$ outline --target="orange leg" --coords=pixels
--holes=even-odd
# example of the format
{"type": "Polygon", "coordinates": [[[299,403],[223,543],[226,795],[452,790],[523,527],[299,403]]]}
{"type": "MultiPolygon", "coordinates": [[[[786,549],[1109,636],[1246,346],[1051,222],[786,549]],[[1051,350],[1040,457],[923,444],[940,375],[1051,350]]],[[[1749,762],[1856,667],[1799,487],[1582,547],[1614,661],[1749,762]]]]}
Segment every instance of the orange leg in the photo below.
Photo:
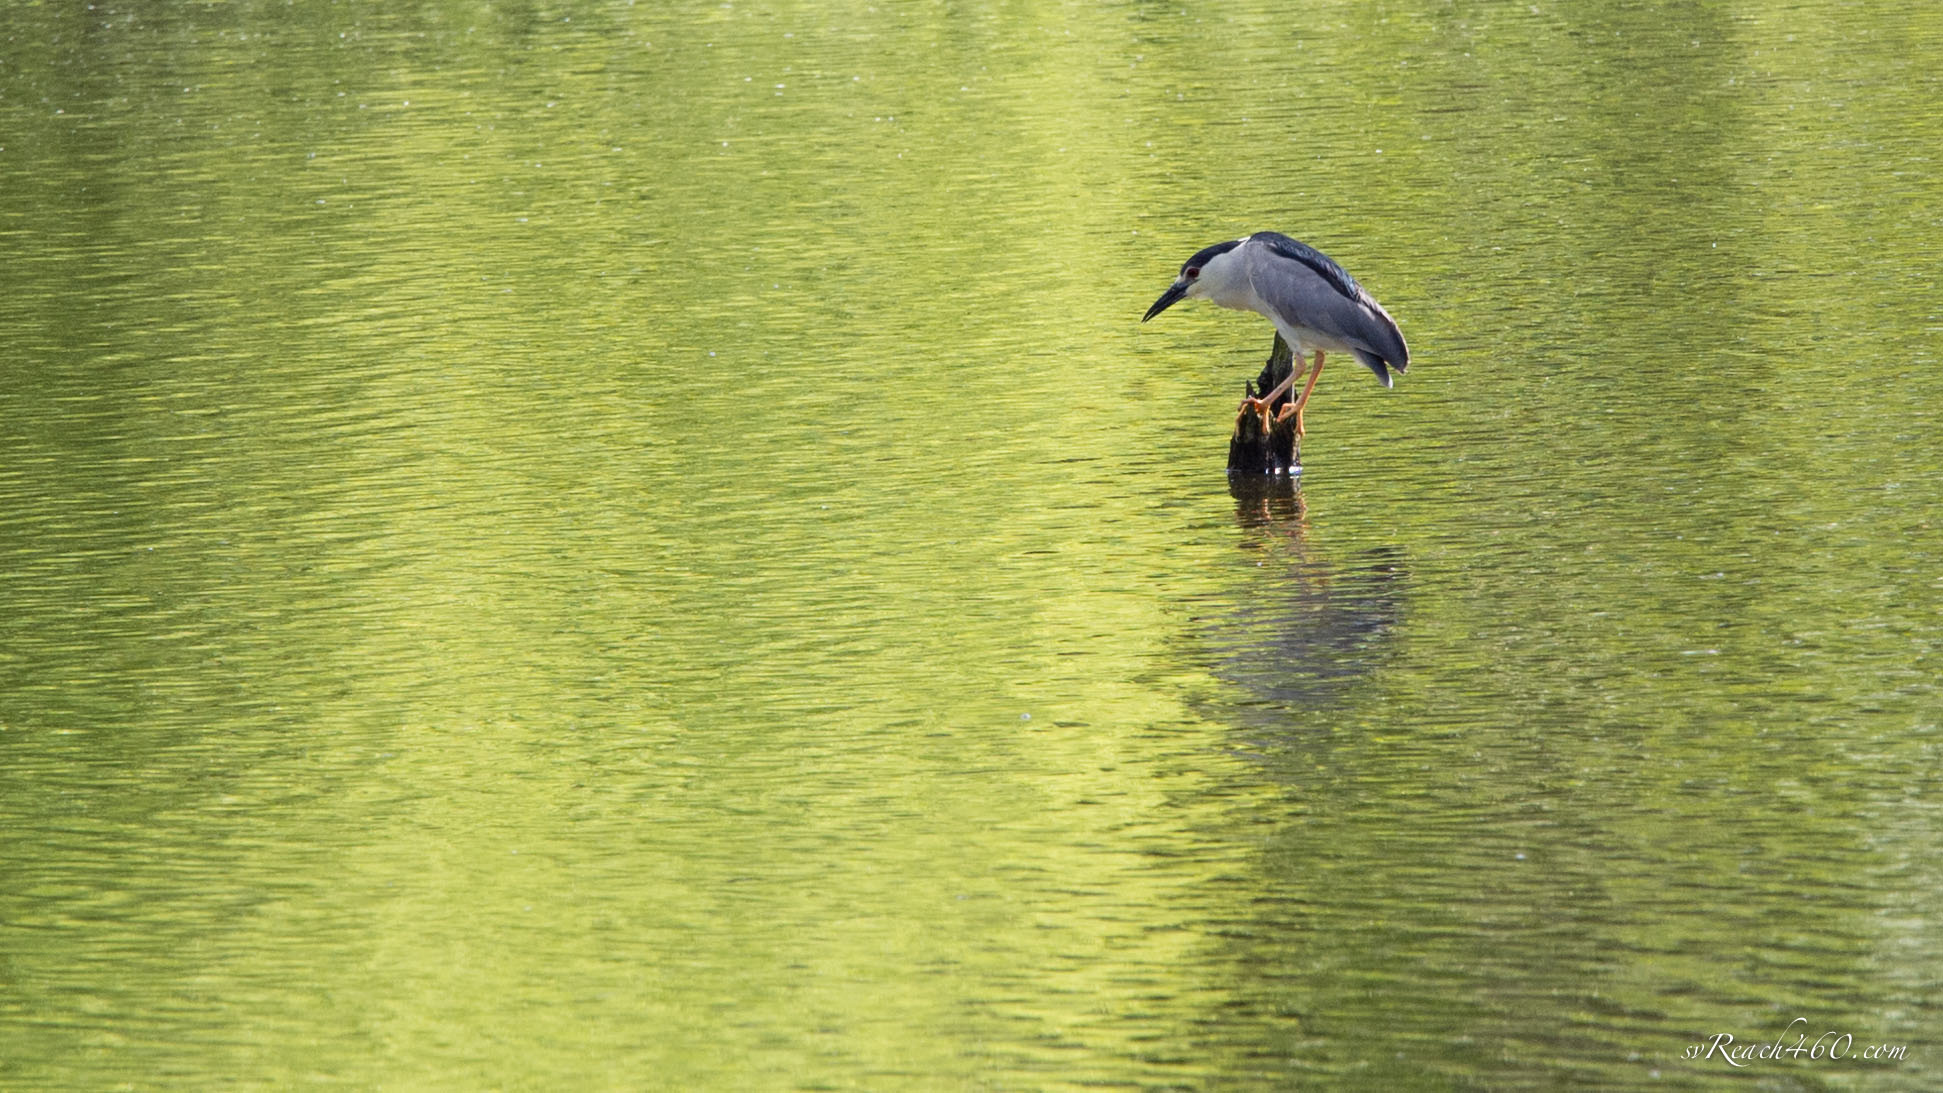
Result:
{"type": "MultiPolygon", "coordinates": [[[[1315,365],[1302,394],[1293,404],[1293,409],[1296,419],[1296,435],[1298,440],[1306,434],[1302,415],[1311,394],[1322,371],[1324,360],[1324,352],[1319,348],[1316,352],[1315,365]]],[[[1296,376],[1292,374],[1290,379],[1291,383],[1296,376]]]]}
{"type": "MultiPolygon", "coordinates": [[[[1245,398],[1238,410],[1252,410],[1260,417],[1264,434],[1270,430],[1271,404],[1290,390],[1295,382],[1303,376],[1308,368],[1308,362],[1305,355],[1292,353],[1292,372],[1271,390],[1261,395],[1245,398]]],[[[1291,406],[1285,405],[1276,420],[1286,418],[1291,406]]]]}
{"type": "Polygon", "coordinates": [[[1291,354],[1294,365],[1289,376],[1283,380],[1271,391],[1262,396],[1260,400],[1265,406],[1280,397],[1290,389],[1296,380],[1300,379],[1307,370],[1308,366],[1306,356],[1299,354],[1291,354]]]}

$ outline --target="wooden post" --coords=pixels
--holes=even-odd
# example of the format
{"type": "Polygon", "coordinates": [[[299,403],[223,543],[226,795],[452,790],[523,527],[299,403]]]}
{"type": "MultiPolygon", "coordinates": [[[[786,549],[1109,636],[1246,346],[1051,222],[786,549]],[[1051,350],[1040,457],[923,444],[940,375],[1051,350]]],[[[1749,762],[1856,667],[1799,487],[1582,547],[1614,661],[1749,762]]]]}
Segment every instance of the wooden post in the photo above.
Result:
{"type": "Polygon", "coordinates": [[[1238,410],[1231,441],[1228,463],[1228,474],[1287,475],[1300,470],[1299,444],[1295,434],[1295,414],[1279,415],[1294,397],[1294,385],[1270,405],[1259,402],[1259,394],[1274,390],[1295,368],[1292,351],[1278,332],[1270,355],[1255,383],[1245,386],[1246,397],[1238,410]]]}

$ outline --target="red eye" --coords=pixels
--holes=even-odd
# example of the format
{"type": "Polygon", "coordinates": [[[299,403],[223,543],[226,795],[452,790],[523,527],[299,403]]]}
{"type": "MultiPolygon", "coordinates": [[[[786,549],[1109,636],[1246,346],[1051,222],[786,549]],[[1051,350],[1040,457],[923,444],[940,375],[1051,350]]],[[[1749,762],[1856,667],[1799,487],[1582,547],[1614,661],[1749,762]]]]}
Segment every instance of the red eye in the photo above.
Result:
{"type": "Polygon", "coordinates": [[[1201,271],[1199,267],[1189,267],[1184,272],[1184,276],[1190,279],[1197,278],[1201,271]]]}

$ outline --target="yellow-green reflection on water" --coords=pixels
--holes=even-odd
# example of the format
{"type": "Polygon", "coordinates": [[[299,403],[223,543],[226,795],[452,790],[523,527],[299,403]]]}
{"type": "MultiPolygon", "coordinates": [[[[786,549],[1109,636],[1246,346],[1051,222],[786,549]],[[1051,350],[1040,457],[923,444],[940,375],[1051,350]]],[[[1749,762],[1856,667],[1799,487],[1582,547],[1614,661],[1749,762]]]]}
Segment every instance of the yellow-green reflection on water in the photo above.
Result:
{"type": "Polygon", "coordinates": [[[1928,5],[1717,5],[925,6],[706,5],[22,10],[0,55],[0,1031],[0,1085],[38,1087],[272,1085],[737,1088],[1698,1086],[1743,1077],[1788,1086],[1936,1086],[1939,549],[1938,84],[1924,61],[1943,24],[1928,5]],[[1258,319],[1190,308],[1135,322],[1193,248],[1273,226],[1339,257],[1401,318],[1416,362],[1395,392],[1334,367],[1313,403],[1301,494],[1228,489],[1223,419],[1268,346],[1258,319]],[[1795,1016],[1907,1057],[1732,1067],[1682,1056],[1705,1036],[1776,1037],[1795,1016]]]}

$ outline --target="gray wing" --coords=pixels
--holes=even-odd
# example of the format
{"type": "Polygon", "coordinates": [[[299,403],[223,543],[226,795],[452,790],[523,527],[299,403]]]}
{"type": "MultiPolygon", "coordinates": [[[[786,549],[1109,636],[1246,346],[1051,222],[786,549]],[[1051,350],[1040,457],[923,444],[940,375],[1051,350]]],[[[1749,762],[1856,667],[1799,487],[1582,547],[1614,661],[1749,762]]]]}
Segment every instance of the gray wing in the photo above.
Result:
{"type": "Polygon", "coordinates": [[[1262,232],[1250,238],[1262,246],[1251,258],[1249,272],[1256,294],[1268,305],[1300,325],[1339,339],[1351,346],[1355,356],[1387,387],[1391,385],[1390,368],[1402,374],[1408,367],[1408,348],[1399,329],[1387,311],[1340,266],[1311,247],[1278,233],[1262,232]]]}

